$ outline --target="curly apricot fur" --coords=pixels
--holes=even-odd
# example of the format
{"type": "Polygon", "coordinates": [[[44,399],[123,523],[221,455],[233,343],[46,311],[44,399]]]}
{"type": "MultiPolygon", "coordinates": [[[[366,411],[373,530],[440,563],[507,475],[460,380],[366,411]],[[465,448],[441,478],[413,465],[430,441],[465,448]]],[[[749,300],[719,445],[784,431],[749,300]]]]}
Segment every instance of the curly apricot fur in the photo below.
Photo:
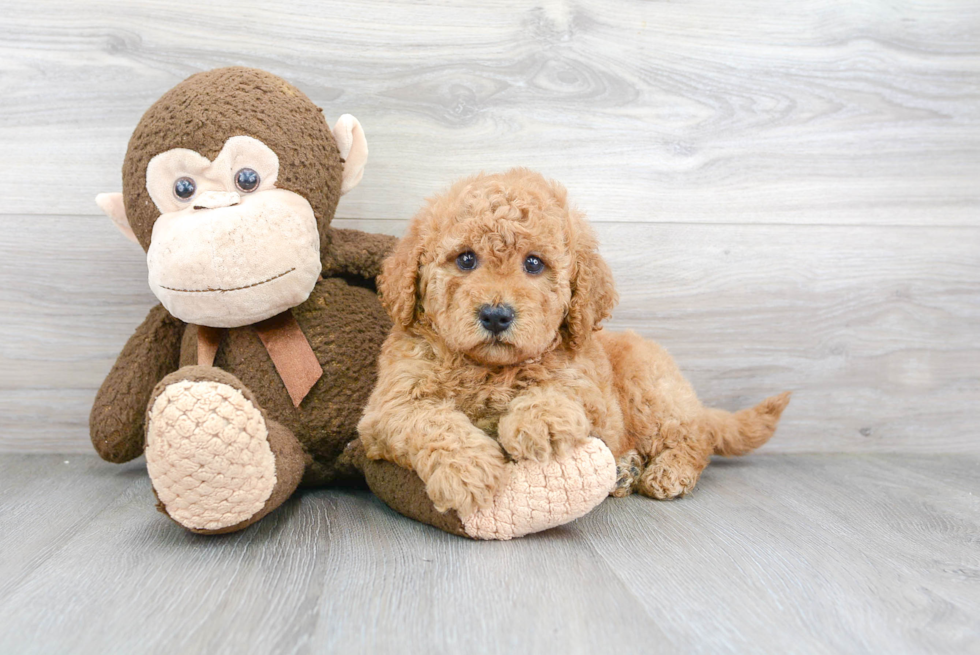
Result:
{"type": "Polygon", "coordinates": [[[503,174],[479,175],[458,181],[447,192],[429,200],[410,223],[406,235],[385,262],[378,283],[383,302],[395,324],[381,351],[378,381],[358,428],[370,458],[387,459],[417,471],[438,509],[457,509],[462,516],[487,504],[506,474],[507,458],[545,460],[592,435],[604,440],[617,458],[635,462],[637,454],[644,468],[634,484],[637,491],[656,498],[671,498],[690,492],[712,454],[741,454],[761,445],[770,437],[790,396],[783,394],[735,414],[703,407],[665,349],[630,332],[614,334],[599,329],[618,299],[609,268],[598,253],[596,237],[582,214],[569,206],[565,188],[527,169],[514,169],[503,174]],[[508,304],[516,315],[508,330],[494,336],[479,324],[478,310],[485,304],[508,304]],[[546,263],[544,272],[530,275],[521,264],[532,253],[546,263]],[[455,257],[468,250],[478,256],[474,270],[460,270],[455,257]]]}

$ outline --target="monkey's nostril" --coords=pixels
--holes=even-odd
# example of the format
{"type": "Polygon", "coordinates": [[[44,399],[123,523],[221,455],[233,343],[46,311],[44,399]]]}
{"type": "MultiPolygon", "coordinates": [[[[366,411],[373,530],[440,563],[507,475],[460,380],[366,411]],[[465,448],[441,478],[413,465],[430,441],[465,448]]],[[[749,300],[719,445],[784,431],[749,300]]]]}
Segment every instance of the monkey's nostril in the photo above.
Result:
{"type": "Polygon", "coordinates": [[[515,315],[513,308],[509,305],[484,305],[479,308],[478,318],[482,326],[488,331],[496,335],[506,331],[514,321],[515,315]]]}
{"type": "Polygon", "coordinates": [[[236,192],[217,192],[211,191],[202,193],[196,198],[193,207],[195,210],[208,209],[214,209],[238,205],[241,201],[241,196],[236,192]]]}

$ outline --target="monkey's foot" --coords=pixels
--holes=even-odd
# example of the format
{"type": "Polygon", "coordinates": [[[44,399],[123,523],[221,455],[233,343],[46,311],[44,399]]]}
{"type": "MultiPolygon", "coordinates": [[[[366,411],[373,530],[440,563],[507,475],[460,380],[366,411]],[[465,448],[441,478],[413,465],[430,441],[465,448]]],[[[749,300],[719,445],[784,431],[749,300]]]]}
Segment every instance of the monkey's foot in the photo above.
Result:
{"type": "Polygon", "coordinates": [[[616,462],[610,451],[600,439],[589,439],[585,443],[546,464],[525,460],[508,465],[510,470],[506,483],[496,492],[490,506],[463,517],[455,511],[437,512],[425,491],[425,485],[414,472],[387,461],[367,459],[362,446],[358,440],[349,445],[345,455],[354,465],[362,470],[372,491],[391,508],[406,516],[458,535],[481,540],[506,540],[555,527],[572,521],[586,514],[608,496],[616,484],[616,462]]]}
{"type": "Polygon", "coordinates": [[[148,413],[146,455],[148,470],[160,509],[177,523],[194,532],[209,533],[231,532],[248,526],[282,503],[297,486],[303,470],[302,450],[294,436],[280,425],[266,419],[247,389],[233,376],[217,369],[189,366],[165,378],[155,390],[148,413]]]}
{"type": "Polygon", "coordinates": [[[563,455],[554,457],[550,462],[543,464],[528,459],[514,463],[507,482],[494,496],[492,505],[461,518],[466,534],[474,539],[495,540],[508,540],[568,523],[586,514],[605,499],[615,487],[617,476],[616,461],[607,446],[598,438],[592,438],[563,455]]]}

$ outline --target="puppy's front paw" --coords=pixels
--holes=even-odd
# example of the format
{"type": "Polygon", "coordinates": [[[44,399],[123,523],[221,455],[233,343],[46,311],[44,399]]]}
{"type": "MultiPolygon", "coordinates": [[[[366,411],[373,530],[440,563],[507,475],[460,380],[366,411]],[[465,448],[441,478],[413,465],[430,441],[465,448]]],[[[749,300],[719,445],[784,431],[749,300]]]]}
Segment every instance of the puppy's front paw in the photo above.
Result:
{"type": "Polygon", "coordinates": [[[479,509],[487,507],[491,504],[493,496],[505,477],[506,467],[506,460],[498,445],[486,437],[486,444],[481,443],[470,446],[462,446],[451,451],[444,451],[436,457],[426,481],[426,491],[436,509],[442,513],[452,508],[462,517],[468,516],[479,509]]]}
{"type": "Polygon", "coordinates": [[[501,445],[516,461],[527,459],[543,463],[550,461],[553,455],[561,455],[586,442],[589,436],[590,424],[581,403],[558,393],[537,393],[518,397],[511,404],[507,413],[501,419],[498,426],[498,438],[501,445]]]}

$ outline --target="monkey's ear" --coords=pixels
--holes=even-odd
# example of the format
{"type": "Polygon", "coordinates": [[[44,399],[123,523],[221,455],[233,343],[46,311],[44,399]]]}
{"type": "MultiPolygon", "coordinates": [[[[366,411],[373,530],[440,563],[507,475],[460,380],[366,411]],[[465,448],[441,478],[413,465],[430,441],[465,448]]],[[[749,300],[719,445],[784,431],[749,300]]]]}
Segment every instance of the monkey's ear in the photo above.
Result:
{"type": "Polygon", "coordinates": [[[140,245],[138,240],[127,219],[122,193],[102,193],[97,195],[95,201],[102,210],[112,221],[122,234],[128,239],[134,243],[140,245]]]}
{"type": "Polygon", "coordinates": [[[360,182],[367,159],[368,153],[366,138],[359,122],[355,117],[349,114],[344,114],[337,121],[332,132],[339,148],[341,158],[345,161],[344,165],[341,195],[345,194],[356,186],[360,182]]]}

